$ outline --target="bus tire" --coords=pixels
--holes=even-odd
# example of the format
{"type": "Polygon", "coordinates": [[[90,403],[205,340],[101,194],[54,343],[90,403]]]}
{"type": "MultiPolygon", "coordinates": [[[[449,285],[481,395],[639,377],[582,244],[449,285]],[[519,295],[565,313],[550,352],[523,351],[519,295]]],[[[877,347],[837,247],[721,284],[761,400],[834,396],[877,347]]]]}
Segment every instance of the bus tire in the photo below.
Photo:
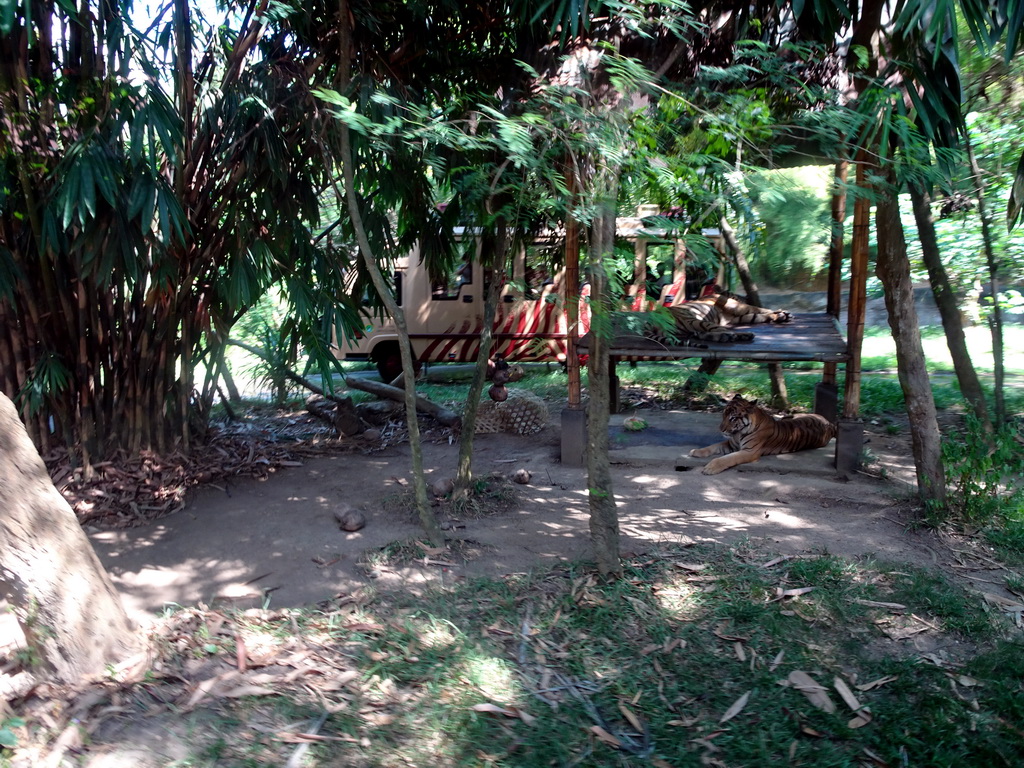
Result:
{"type": "MultiPolygon", "coordinates": [[[[390,383],[403,373],[400,349],[398,342],[391,341],[381,343],[374,348],[372,355],[373,361],[382,380],[386,383],[390,383]]],[[[420,366],[419,361],[414,360],[414,371],[418,373],[420,366]]]]}

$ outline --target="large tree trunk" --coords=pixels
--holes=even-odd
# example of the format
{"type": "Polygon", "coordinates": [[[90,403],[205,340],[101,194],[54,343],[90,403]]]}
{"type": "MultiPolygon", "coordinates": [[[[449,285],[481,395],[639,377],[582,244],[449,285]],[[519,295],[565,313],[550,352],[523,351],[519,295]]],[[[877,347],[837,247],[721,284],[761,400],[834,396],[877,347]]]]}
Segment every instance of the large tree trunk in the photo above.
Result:
{"type": "Polygon", "coordinates": [[[615,235],[617,175],[607,172],[615,178],[605,182],[611,189],[599,190],[599,211],[593,223],[590,254],[591,310],[591,337],[588,364],[589,400],[587,427],[587,458],[591,537],[598,569],[604,576],[619,576],[622,571],[619,555],[619,526],[610,470],[608,426],[610,417],[609,366],[609,349],[612,339],[610,304],[608,297],[604,261],[613,252],[615,235]]]}
{"type": "Polygon", "coordinates": [[[918,184],[910,183],[910,191],[922,252],[923,261],[928,271],[930,284],[940,315],[961,392],[986,432],[992,431],[986,400],[976,371],[967,348],[959,306],[941,258],[932,215],[930,198],[926,190],[918,184]]]}
{"type": "Polygon", "coordinates": [[[926,503],[942,506],[945,499],[945,479],[941,453],[941,439],[929,377],[925,363],[903,230],[894,187],[882,192],[876,208],[876,227],[878,246],[876,272],[884,287],[889,322],[896,347],[898,372],[909,418],[919,494],[926,503]]]}
{"type": "Polygon", "coordinates": [[[14,607],[29,646],[59,680],[73,684],[88,675],[102,674],[107,665],[122,658],[135,645],[135,634],[119,597],[66,500],[57,492],[11,401],[0,392],[0,574],[3,590],[14,607]]]}

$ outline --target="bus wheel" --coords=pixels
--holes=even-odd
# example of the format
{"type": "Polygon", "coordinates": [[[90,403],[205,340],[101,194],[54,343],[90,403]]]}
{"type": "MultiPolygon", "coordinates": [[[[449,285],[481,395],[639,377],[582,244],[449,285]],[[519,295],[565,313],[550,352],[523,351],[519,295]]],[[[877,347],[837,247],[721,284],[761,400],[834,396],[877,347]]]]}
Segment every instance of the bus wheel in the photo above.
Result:
{"type": "MultiPolygon", "coordinates": [[[[385,383],[390,383],[403,373],[399,344],[395,342],[387,342],[374,347],[373,358],[380,376],[385,383]]],[[[414,370],[418,373],[420,366],[419,362],[414,359],[414,370]]]]}

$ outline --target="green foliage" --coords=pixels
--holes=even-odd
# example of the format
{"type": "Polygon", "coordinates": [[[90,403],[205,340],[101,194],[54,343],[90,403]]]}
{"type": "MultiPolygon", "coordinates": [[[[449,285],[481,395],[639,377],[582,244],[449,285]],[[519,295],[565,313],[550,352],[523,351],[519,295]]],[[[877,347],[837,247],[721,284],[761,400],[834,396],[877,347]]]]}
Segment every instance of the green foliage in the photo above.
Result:
{"type": "Polygon", "coordinates": [[[830,169],[811,168],[753,173],[745,177],[757,219],[753,226],[757,235],[749,250],[748,256],[755,279],[769,285],[795,290],[802,290],[824,269],[831,232],[831,223],[829,201],[830,169]]]}
{"type": "Polygon", "coordinates": [[[1021,449],[1021,434],[1018,426],[1003,426],[990,436],[986,435],[974,417],[968,414],[964,429],[945,435],[942,445],[947,481],[950,486],[946,510],[933,510],[931,514],[952,518],[972,526],[984,525],[1004,520],[1024,518],[1024,453],[1021,449]]]}
{"type": "Polygon", "coordinates": [[[25,719],[18,717],[5,717],[0,723],[0,747],[8,749],[15,749],[18,745],[18,738],[12,729],[25,727],[25,719]]]}
{"type": "Polygon", "coordinates": [[[53,353],[39,356],[37,363],[31,371],[18,395],[18,402],[27,405],[30,415],[36,415],[42,411],[46,403],[61,396],[68,388],[71,377],[70,372],[59,356],[53,353]]]}

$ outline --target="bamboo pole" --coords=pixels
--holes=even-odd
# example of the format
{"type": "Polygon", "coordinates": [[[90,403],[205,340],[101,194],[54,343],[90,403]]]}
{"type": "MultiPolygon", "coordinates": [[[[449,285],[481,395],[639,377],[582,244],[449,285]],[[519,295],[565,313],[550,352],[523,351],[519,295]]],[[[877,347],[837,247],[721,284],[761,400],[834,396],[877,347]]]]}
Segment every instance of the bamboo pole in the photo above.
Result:
{"type": "Polygon", "coordinates": [[[868,166],[863,151],[858,157],[856,168],[858,193],[854,206],[854,220],[851,244],[851,273],[848,308],[847,342],[850,357],[846,365],[844,400],[842,416],[846,419],[857,419],[859,412],[861,385],[861,365],[866,306],[866,287],[870,222],[870,201],[866,194],[869,188],[867,177],[868,166]]]}
{"type": "MultiPolygon", "coordinates": [[[[580,299],[579,291],[580,287],[579,258],[580,232],[578,222],[571,215],[566,222],[565,249],[565,277],[563,289],[567,320],[567,351],[566,355],[568,400],[567,407],[575,411],[582,410],[582,390],[579,358],[577,348],[579,337],[580,299]]],[[[575,185],[574,169],[570,168],[566,179],[571,193],[575,185]]]]}
{"type": "MultiPolygon", "coordinates": [[[[845,160],[836,163],[831,201],[832,235],[830,239],[827,296],[827,313],[838,319],[841,313],[842,289],[842,268],[844,241],[844,228],[846,216],[846,187],[849,163],[845,160]]],[[[837,380],[837,363],[825,363],[821,383],[834,386],[837,380]]]]}

